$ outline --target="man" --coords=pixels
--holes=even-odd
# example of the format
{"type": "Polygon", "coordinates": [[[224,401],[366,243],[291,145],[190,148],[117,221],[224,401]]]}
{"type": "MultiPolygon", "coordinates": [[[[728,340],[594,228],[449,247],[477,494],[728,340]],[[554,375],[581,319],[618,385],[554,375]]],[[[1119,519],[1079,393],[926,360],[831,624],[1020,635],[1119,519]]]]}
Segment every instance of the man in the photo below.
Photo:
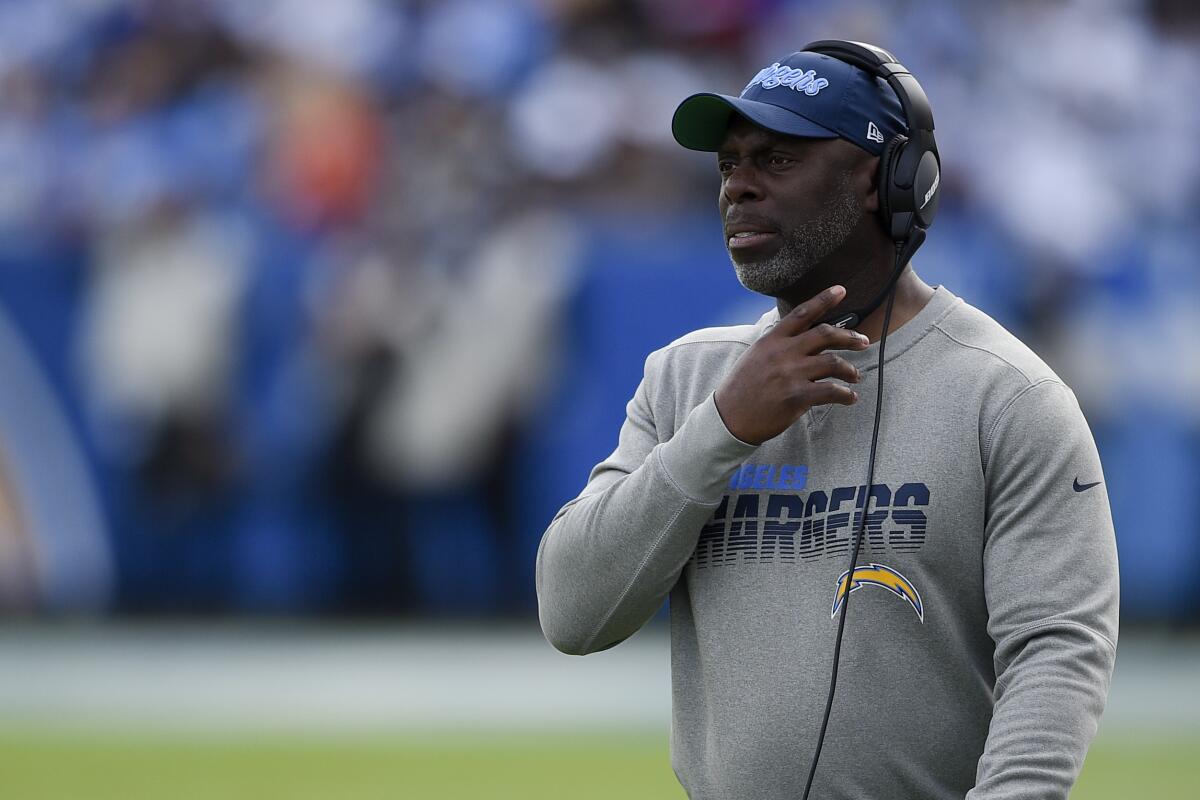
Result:
{"type": "Polygon", "coordinates": [[[685,147],[716,150],[721,182],[719,205],[732,264],[742,284],[777,301],[755,325],[697,330],[650,354],[613,453],[594,468],[582,493],[559,511],[544,535],[537,557],[538,610],[546,638],[565,653],[584,654],[610,648],[636,632],[669,595],[673,686],[672,763],[691,799],[798,798],[804,786],[828,690],[837,614],[851,592],[839,683],[812,795],[819,798],[1066,798],[1097,727],[1114,661],[1117,630],[1117,568],[1113,529],[1097,451],[1073,393],[1035,354],[983,313],[907,268],[898,281],[886,343],[885,392],[874,482],[863,486],[872,426],[883,306],[850,332],[819,323],[840,308],[860,308],[883,290],[893,271],[894,243],[879,222],[875,173],[884,140],[905,129],[898,98],[884,82],[829,56],[801,51],[782,63],[819,90],[807,93],[759,74],[740,98],[693,95],[677,111],[672,130],[685,147]],[[854,533],[866,510],[861,555],[851,580],[842,580],[854,533]]]}

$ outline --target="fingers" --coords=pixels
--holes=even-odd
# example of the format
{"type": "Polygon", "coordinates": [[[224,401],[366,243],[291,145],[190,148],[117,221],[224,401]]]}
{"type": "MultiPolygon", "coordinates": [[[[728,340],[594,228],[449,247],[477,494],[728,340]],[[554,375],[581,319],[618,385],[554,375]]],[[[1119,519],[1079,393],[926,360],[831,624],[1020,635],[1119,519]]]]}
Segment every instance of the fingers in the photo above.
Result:
{"type": "Polygon", "coordinates": [[[828,382],[813,383],[809,397],[810,406],[829,404],[853,405],[858,399],[857,393],[848,387],[841,384],[828,382]]]}
{"type": "Polygon", "coordinates": [[[811,354],[818,353],[824,350],[862,350],[869,346],[869,339],[856,331],[838,328],[827,323],[823,323],[807,330],[795,337],[796,344],[804,354],[811,354]]]}
{"type": "Polygon", "coordinates": [[[815,321],[821,318],[840,303],[845,298],[846,292],[844,286],[834,285],[824,290],[809,300],[797,306],[781,319],[775,328],[785,335],[790,336],[797,335],[809,329],[815,321]]]}
{"type": "Polygon", "coordinates": [[[832,352],[824,352],[804,360],[803,374],[808,381],[816,381],[828,378],[835,378],[850,383],[858,383],[861,379],[861,374],[858,369],[843,358],[832,352]]]}
{"type": "Polygon", "coordinates": [[[827,379],[835,379],[851,384],[860,382],[862,376],[858,369],[836,353],[826,351],[805,359],[803,371],[806,379],[805,394],[805,402],[809,407],[832,403],[844,405],[851,405],[858,401],[858,394],[848,386],[827,379]]]}

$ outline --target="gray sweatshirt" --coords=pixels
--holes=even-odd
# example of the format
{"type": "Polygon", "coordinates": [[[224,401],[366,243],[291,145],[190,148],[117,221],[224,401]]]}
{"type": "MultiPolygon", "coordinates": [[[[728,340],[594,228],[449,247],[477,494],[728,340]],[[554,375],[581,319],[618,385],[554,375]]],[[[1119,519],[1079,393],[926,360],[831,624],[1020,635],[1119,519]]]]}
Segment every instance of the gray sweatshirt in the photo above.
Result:
{"type": "Polygon", "coordinates": [[[816,406],[778,437],[758,447],[738,440],[724,426],[712,394],[742,352],[779,320],[774,309],[755,324],[697,330],[650,354],[613,453],[593,469],[582,493],[556,513],[539,546],[535,572],[541,624],[548,641],[565,653],[585,654],[611,648],[636,632],[669,596],[673,698],[671,765],[692,800],[798,799],[814,748],[827,691],[839,605],[851,593],[838,689],[812,797],[888,800],[1067,798],[1103,711],[1114,661],[1118,622],[1118,576],[1113,526],[1094,439],[1071,391],[1035,354],[985,314],[938,286],[926,308],[887,338],[884,404],[875,479],[869,493],[864,485],[873,414],[878,346],[842,354],[863,372],[859,404],[816,406]],[[867,517],[858,570],[847,580],[850,538],[864,509],[867,517]]]}

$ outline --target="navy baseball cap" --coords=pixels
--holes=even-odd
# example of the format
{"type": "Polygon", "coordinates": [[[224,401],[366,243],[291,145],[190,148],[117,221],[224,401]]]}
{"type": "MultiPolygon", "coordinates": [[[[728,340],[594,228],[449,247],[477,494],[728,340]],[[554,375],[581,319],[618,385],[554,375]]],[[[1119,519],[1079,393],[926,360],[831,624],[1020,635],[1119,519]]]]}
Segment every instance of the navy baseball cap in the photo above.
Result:
{"type": "Polygon", "coordinates": [[[699,93],[686,98],[675,111],[672,122],[672,134],[683,147],[701,151],[718,151],[734,112],[759,126],[778,133],[805,138],[842,138],[875,155],[881,154],[885,141],[907,130],[903,109],[898,97],[886,81],[845,62],[820,53],[801,51],[760,70],[737,97],[711,93],[699,93]]]}

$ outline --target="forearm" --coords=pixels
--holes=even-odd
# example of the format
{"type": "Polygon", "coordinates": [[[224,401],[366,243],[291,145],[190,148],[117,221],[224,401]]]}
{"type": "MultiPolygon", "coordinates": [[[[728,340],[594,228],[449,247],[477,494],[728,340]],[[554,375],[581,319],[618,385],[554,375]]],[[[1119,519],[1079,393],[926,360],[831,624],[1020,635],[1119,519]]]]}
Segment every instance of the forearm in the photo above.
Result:
{"type": "Polygon", "coordinates": [[[604,649],[632,635],[654,614],[677,580],[694,549],[701,528],[718,504],[729,476],[755,448],[729,435],[711,397],[694,409],[670,441],[654,446],[639,467],[596,492],[587,492],[559,512],[544,535],[537,556],[536,579],[541,625],[548,640],[561,651],[580,655],[604,649]]]}
{"type": "Polygon", "coordinates": [[[1042,800],[1065,800],[1080,770],[1104,708],[1115,657],[1115,644],[1099,633],[1077,623],[1050,621],[1005,641],[997,650],[998,662],[1003,668],[997,679],[994,710],[985,749],[978,766],[976,787],[967,795],[967,800],[1011,800],[1031,798],[1042,800]],[[1013,660],[1004,666],[1005,656],[1013,660]]]}

